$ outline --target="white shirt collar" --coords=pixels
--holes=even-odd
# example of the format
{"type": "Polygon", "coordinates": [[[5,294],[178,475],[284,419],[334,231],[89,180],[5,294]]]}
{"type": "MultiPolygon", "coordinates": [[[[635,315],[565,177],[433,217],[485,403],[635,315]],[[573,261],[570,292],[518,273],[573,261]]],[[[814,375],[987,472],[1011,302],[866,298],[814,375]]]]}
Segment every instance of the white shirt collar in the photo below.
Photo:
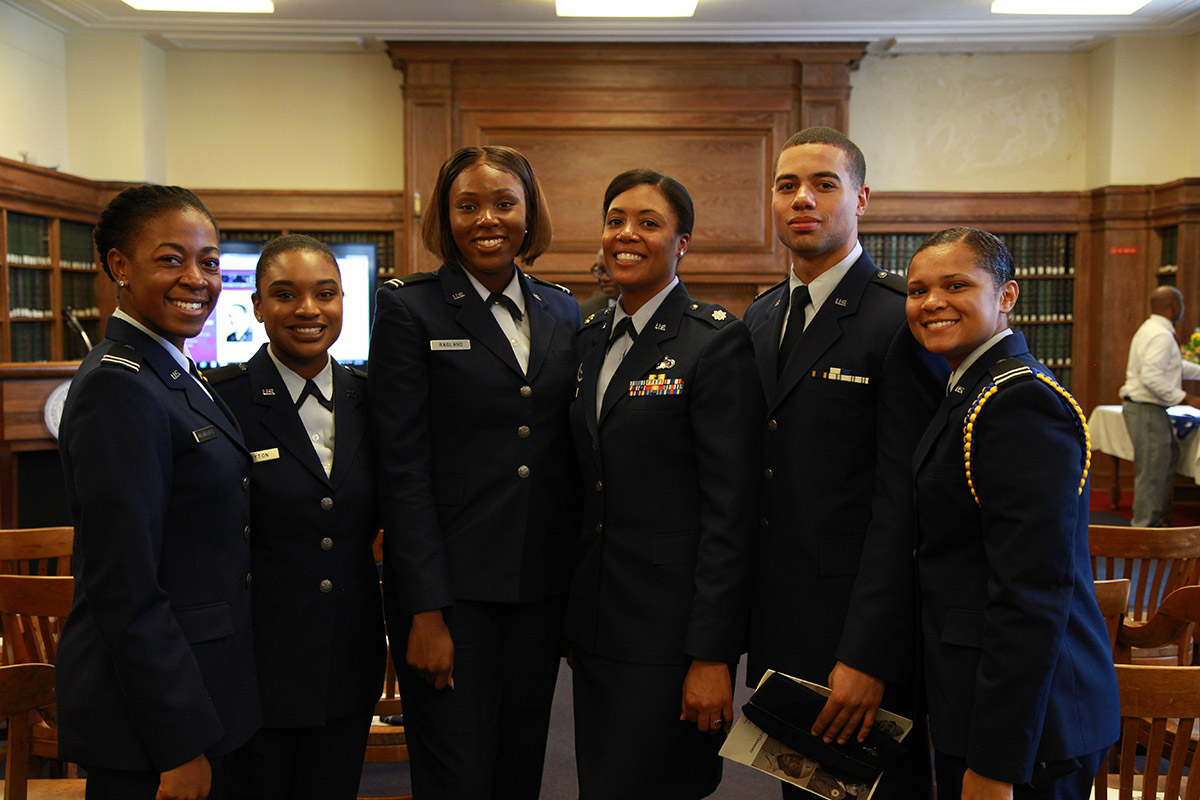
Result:
{"type": "MultiPolygon", "coordinates": [[[[298,374],[281,362],[273,351],[273,345],[268,344],[267,350],[287,388],[292,400],[293,404],[298,400],[306,384],[306,379],[298,374]]],[[[329,399],[333,397],[332,359],[327,355],[327,362],[323,369],[312,380],[325,398],[329,399]]]]}
{"type": "Polygon", "coordinates": [[[992,337],[976,348],[968,355],[952,373],[947,385],[947,394],[955,386],[965,373],[978,359],[998,342],[1014,332],[1012,328],[1007,328],[992,337]]]}
{"type": "Polygon", "coordinates": [[[669,284],[657,293],[644,304],[632,315],[625,312],[621,303],[617,303],[614,307],[613,329],[622,318],[631,317],[634,330],[639,334],[653,316],[667,296],[679,282],[678,277],[673,277],[669,284]]]}
{"type": "Polygon", "coordinates": [[[174,360],[182,367],[185,372],[190,372],[190,360],[186,352],[180,349],[160,335],[152,331],[146,326],[118,307],[112,315],[132,325],[159,343],[174,360]]]}
{"type": "MultiPolygon", "coordinates": [[[[823,303],[835,289],[852,265],[856,262],[863,252],[862,244],[856,240],[855,245],[848,255],[807,284],[810,296],[810,302],[815,312],[820,310],[823,303]]],[[[789,273],[789,296],[799,285],[804,285],[793,269],[789,273]]]]}
{"type": "MultiPolygon", "coordinates": [[[[525,300],[518,277],[518,270],[515,266],[510,281],[501,293],[512,300],[522,315],[526,314],[526,305],[525,300]]],[[[478,281],[465,267],[463,271],[485,304],[492,293],[478,281]]]]}

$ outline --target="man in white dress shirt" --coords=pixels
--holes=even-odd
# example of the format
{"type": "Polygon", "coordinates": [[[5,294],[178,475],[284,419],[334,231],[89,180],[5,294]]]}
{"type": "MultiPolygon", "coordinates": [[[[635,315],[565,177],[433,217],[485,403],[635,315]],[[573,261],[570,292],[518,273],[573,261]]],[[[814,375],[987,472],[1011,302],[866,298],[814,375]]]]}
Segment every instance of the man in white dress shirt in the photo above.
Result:
{"type": "Polygon", "coordinates": [[[1124,383],[1119,392],[1123,402],[1123,418],[1134,448],[1135,477],[1132,527],[1161,527],[1169,504],[1171,486],[1180,448],[1167,413],[1167,407],[1184,404],[1200,407],[1200,398],[1181,389],[1181,380],[1200,380],[1200,365],[1182,360],[1174,325],[1181,319],[1184,306],[1182,295],[1174,286],[1159,286],[1150,296],[1151,315],[1138,329],[1131,342],[1124,383]]]}

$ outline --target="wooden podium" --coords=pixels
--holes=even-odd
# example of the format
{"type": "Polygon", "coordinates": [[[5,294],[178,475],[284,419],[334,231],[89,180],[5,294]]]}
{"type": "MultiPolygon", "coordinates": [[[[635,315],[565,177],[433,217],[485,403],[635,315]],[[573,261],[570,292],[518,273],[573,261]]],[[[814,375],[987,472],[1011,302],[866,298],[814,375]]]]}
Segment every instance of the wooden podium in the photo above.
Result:
{"type": "Polygon", "coordinates": [[[19,453],[57,450],[58,443],[47,428],[44,419],[44,410],[47,400],[55,389],[73,377],[80,362],[0,363],[0,527],[7,528],[19,527],[18,521],[19,453]]]}

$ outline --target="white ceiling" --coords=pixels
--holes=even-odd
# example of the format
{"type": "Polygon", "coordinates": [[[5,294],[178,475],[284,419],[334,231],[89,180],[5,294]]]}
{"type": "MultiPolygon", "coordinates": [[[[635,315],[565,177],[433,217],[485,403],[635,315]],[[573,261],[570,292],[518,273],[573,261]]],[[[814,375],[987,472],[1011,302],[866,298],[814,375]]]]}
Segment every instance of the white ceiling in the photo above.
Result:
{"type": "Polygon", "coordinates": [[[1182,35],[1200,32],[1200,0],[1154,0],[1134,15],[1122,17],[1086,16],[1079,17],[991,15],[990,0],[700,0],[694,18],[669,20],[557,19],[553,0],[276,0],[274,15],[192,14],[135,11],[118,0],[0,0],[23,10],[65,32],[139,33],[175,49],[201,49],[355,51],[380,49],[385,40],[578,41],[703,41],[726,42],[779,41],[868,41],[874,53],[1088,50],[1118,35],[1182,35]]]}

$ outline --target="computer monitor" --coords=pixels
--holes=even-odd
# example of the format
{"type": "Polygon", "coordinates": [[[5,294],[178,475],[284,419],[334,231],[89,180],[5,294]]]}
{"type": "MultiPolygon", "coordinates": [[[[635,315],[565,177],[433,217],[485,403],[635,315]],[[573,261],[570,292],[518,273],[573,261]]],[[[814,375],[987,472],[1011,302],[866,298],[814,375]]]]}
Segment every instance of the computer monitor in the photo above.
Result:
{"type": "MultiPolygon", "coordinates": [[[[222,290],[217,303],[200,333],[188,341],[188,352],[202,369],[247,361],[268,339],[263,325],[254,318],[251,297],[255,289],[255,268],[263,242],[221,241],[222,290]]],[[[338,242],[328,244],[335,255],[339,266],[344,294],[342,332],[330,350],[331,355],[340,363],[366,367],[376,284],[377,260],[375,244],[338,242]]]]}

